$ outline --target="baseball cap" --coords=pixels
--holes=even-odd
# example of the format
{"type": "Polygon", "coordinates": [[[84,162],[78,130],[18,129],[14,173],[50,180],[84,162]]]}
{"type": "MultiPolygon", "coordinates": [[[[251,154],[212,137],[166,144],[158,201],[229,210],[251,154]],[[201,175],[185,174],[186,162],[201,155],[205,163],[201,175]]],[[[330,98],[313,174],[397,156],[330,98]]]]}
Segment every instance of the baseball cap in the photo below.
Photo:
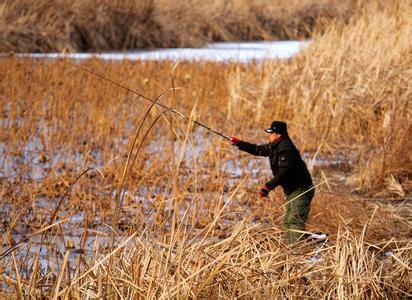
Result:
{"type": "Polygon", "coordinates": [[[271,124],[271,126],[269,128],[265,129],[265,132],[269,133],[273,133],[275,132],[279,134],[287,134],[287,125],[285,122],[279,121],[273,121],[271,124]]]}

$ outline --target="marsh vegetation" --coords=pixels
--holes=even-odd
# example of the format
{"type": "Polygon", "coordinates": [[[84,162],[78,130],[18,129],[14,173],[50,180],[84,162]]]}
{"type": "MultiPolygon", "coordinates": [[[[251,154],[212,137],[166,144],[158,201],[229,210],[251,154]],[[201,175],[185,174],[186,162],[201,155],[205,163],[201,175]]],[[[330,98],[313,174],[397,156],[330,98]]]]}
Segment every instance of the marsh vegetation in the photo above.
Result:
{"type": "Polygon", "coordinates": [[[321,32],[311,31],[313,43],[292,59],[247,64],[200,62],[163,62],[125,61],[109,63],[95,59],[75,63],[111,79],[174,108],[188,116],[187,120],[107,82],[71,66],[64,60],[30,59],[7,56],[0,61],[0,178],[2,247],[0,261],[2,296],[82,298],[230,298],[277,297],[390,298],[411,296],[411,144],[412,50],[412,6],[407,0],[387,5],[378,2],[359,7],[349,20],[327,23],[321,32]],[[193,124],[192,120],[198,120],[228,135],[239,135],[242,139],[264,143],[265,137],[262,131],[274,119],[288,120],[290,131],[312,172],[317,188],[307,229],[312,232],[328,232],[328,243],[286,245],[282,223],[284,204],[282,193],[278,189],[267,201],[257,198],[258,187],[271,175],[265,161],[239,153],[223,139],[193,124]]]}

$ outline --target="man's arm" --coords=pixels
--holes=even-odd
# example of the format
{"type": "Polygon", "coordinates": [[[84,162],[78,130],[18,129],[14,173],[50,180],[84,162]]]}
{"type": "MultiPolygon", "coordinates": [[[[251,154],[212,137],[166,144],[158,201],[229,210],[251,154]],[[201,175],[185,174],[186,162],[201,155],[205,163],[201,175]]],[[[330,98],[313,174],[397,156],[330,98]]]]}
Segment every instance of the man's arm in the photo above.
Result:
{"type": "Polygon", "coordinates": [[[270,155],[270,144],[266,144],[258,145],[239,140],[233,145],[238,146],[239,150],[240,150],[244,151],[256,156],[266,156],[266,157],[270,155]]]}

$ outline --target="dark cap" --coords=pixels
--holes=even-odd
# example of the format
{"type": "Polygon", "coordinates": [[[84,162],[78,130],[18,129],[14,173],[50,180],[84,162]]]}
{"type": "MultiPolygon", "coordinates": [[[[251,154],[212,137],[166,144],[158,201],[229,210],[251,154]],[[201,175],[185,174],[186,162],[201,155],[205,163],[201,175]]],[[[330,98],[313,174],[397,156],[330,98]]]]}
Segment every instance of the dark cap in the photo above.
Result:
{"type": "Polygon", "coordinates": [[[279,121],[273,121],[271,124],[271,126],[269,128],[265,129],[265,132],[270,133],[274,133],[274,132],[279,134],[286,135],[287,135],[287,125],[285,122],[279,121]]]}

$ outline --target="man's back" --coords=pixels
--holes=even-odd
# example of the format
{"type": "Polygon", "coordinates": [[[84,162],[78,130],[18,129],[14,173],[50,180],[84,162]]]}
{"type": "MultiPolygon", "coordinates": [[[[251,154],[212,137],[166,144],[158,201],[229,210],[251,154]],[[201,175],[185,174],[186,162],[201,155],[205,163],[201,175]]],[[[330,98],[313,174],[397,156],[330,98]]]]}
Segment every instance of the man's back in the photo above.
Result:
{"type": "Polygon", "coordinates": [[[271,147],[274,148],[273,149],[269,158],[271,167],[274,177],[279,179],[269,184],[269,188],[274,188],[273,185],[281,185],[286,194],[288,194],[298,187],[306,188],[312,185],[312,179],[305,163],[302,159],[298,150],[291,139],[287,136],[271,147]],[[277,176],[279,174],[282,176],[277,176]]]}

